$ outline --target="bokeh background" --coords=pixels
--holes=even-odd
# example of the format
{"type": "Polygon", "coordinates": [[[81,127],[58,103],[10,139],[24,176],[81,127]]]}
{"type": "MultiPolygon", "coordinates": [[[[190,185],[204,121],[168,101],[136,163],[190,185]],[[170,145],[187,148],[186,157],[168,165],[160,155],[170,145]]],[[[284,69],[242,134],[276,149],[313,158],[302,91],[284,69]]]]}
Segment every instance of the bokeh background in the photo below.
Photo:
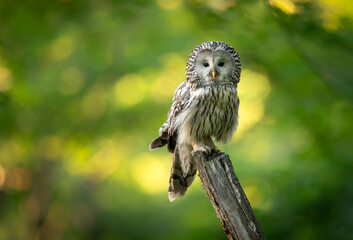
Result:
{"type": "Polygon", "coordinates": [[[237,50],[241,58],[243,71],[239,86],[240,104],[240,126],[232,142],[220,148],[230,155],[235,170],[268,239],[353,239],[353,126],[353,2],[345,0],[256,0],[247,1],[225,0],[136,0],[132,1],[114,0],[39,0],[33,1],[1,0],[0,5],[0,239],[9,240],[69,239],[126,240],[133,239],[170,240],[227,239],[198,177],[183,199],[170,203],[167,196],[169,172],[172,160],[166,149],[150,152],[147,147],[166,118],[175,88],[185,79],[185,67],[188,56],[192,49],[202,42],[215,40],[227,42],[237,50]]]}

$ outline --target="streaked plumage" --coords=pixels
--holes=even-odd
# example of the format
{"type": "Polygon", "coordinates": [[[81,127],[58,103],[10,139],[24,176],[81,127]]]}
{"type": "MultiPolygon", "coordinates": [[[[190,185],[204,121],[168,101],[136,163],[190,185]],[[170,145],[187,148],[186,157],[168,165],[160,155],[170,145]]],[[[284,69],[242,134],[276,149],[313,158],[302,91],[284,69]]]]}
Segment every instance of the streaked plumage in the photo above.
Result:
{"type": "Polygon", "coordinates": [[[235,50],[227,44],[222,42],[207,42],[199,45],[192,51],[187,62],[186,73],[187,80],[180,84],[176,91],[173,99],[173,103],[169,112],[167,121],[163,124],[159,130],[159,137],[152,141],[150,145],[150,150],[158,148],[167,144],[169,152],[174,154],[169,185],[169,198],[171,202],[177,197],[182,197],[194,179],[197,171],[195,161],[191,153],[198,150],[209,152],[212,150],[217,151],[212,139],[224,144],[230,141],[238,125],[238,117],[239,99],[237,95],[237,85],[240,79],[241,67],[239,56],[235,50]]]}

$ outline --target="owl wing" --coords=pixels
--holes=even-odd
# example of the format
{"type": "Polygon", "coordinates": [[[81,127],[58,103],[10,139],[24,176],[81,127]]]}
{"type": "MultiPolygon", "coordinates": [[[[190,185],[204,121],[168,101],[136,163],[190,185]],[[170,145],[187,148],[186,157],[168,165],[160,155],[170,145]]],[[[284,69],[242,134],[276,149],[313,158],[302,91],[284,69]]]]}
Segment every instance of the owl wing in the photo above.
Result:
{"type": "Polygon", "coordinates": [[[181,113],[185,108],[190,98],[189,87],[189,82],[185,81],[179,85],[175,92],[171,108],[168,113],[168,117],[166,122],[160,127],[159,132],[159,137],[152,141],[150,145],[150,150],[155,150],[153,149],[159,148],[167,144],[168,144],[168,151],[174,154],[175,147],[177,140],[177,126],[175,120],[177,115],[181,113]]]}

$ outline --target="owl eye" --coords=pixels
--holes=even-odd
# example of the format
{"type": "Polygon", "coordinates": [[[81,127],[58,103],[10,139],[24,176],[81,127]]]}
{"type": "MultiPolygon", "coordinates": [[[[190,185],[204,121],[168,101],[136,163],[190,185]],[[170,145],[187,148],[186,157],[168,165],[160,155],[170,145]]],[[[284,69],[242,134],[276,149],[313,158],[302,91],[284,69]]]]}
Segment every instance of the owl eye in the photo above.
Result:
{"type": "Polygon", "coordinates": [[[203,67],[208,67],[210,65],[206,62],[202,64],[205,66],[203,67]]]}
{"type": "Polygon", "coordinates": [[[224,62],[219,62],[218,65],[220,67],[224,66],[224,62]]]}

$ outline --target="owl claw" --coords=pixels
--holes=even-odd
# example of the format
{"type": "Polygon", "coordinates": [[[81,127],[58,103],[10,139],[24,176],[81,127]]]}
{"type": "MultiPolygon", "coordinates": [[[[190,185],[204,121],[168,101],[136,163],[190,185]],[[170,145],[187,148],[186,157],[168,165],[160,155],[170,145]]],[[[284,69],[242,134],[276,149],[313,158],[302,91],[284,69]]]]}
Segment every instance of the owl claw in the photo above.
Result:
{"type": "Polygon", "coordinates": [[[220,150],[216,148],[212,148],[211,151],[212,153],[216,153],[217,154],[221,152],[220,150]]]}
{"type": "Polygon", "coordinates": [[[199,145],[195,146],[193,151],[192,152],[193,156],[197,151],[205,152],[207,154],[211,153],[211,148],[206,145],[202,144],[203,145],[199,145]]]}

